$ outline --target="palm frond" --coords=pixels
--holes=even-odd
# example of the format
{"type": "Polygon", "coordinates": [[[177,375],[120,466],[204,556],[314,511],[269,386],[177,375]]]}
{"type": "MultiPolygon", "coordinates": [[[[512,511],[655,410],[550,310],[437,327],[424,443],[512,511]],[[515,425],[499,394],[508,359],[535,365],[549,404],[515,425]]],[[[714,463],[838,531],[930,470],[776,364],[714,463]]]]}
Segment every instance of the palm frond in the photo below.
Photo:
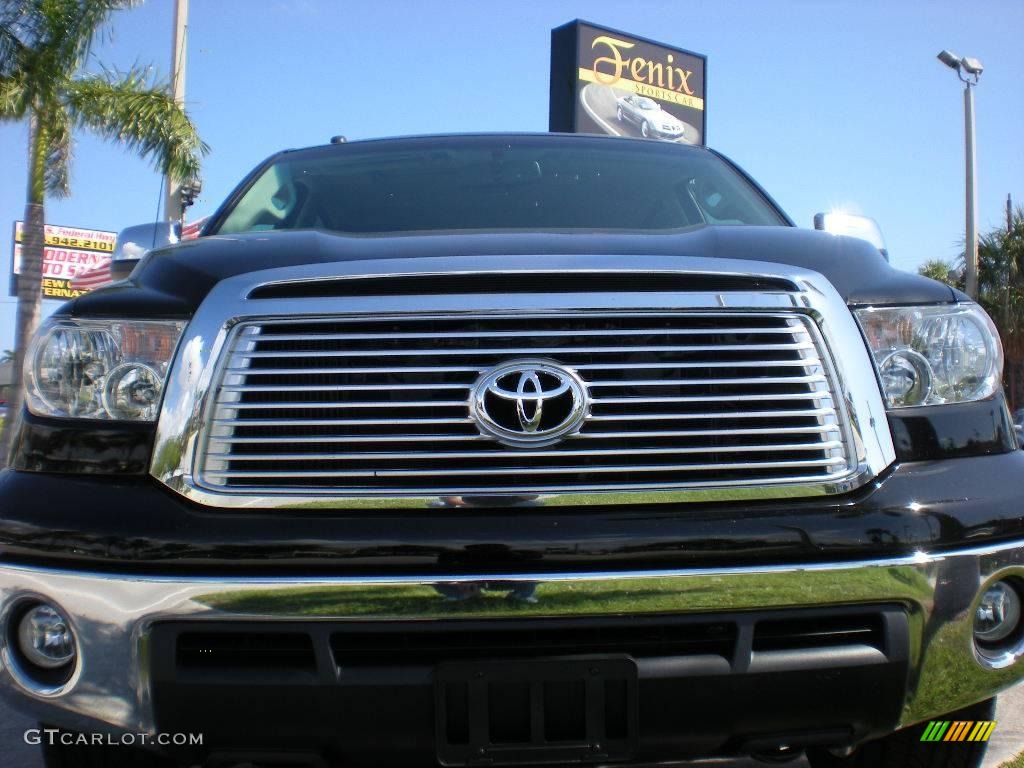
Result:
{"type": "Polygon", "coordinates": [[[0,5],[0,77],[10,76],[18,70],[26,53],[38,44],[42,28],[40,16],[36,11],[39,0],[1,0],[0,5]]]}
{"type": "Polygon", "coordinates": [[[66,89],[67,104],[75,123],[111,140],[120,142],[130,150],[152,161],[161,171],[179,179],[198,178],[201,156],[208,151],[208,146],[201,141],[194,125],[173,98],[168,85],[149,83],[144,70],[136,68],[126,73],[106,72],[102,75],[89,75],[71,82],[66,89]]]}
{"type": "Polygon", "coordinates": [[[918,268],[918,273],[924,276],[956,287],[961,280],[955,265],[951,262],[940,259],[933,259],[927,261],[918,268]]]}
{"type": "Polygon", "coordinates": [[[0,121],[22,119],[25,115],[28,101],[23,79],[18,73],[7,76],[0,76],[0,121]]]}
{"type": "Polygon", "coordinates": [[[44,179],[45,190],[48,195],[58,198],[66,197],[70,192],[70,167],[73,150],[72,126],[69,114],[59,104],[46,110],[38,116],[44,128],[46,145],[46,163],[44,179]]]}
{"type": "Polygon", "coordinates": [[[81,67],[88,56],[97,37],[102,38],[109,30],[108,22],[113,12],[137,6],[141,0],[34,0],[45,34],[44,48],[50,53],[53,64],[69,75],[81,67]]]}

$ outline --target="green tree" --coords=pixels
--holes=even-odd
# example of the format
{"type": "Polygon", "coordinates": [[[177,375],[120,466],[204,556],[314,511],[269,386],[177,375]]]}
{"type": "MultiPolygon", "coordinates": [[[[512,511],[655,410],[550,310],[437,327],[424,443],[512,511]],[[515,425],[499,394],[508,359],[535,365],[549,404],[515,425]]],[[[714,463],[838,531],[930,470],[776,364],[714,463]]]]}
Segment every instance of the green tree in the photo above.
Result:
{"type": "MultiPolygon", "coordinates": [[[[20,408],[22,357],[40,316],[42,263],[46,198],[68,195],[74,129],[87,129],[153,162],[162,171],[184,180],[198,177],[200,156],[208,150],[181,106],[175,102],[168,84],[152,82],[146,67],[136,67],[127,72],[86,70],[93,42],[108,28],[111,14],[137,4],[137,0],[2,0],[0,7],[0,120],[28,122],[28,179],[15,337],[15,357],[12,406],[20,408]]],[[[0,450],[9,438],[4,434],[0,450]]]]}
{"type": "Polygon", "coordinates": [[[1004,384],[1012,407],[1024,407],[1024,208],[1018,207],[1012,214],[1008,229],[1004,226],[988,232],[979,239],[979,302],[987,311],[999,329],[1006,357],[1004,384]]]}
{"type": "MultiPolygon", "coordinates": [[[[999,330],[1006,359],[1005,364],[1004,385],[1012,408],[1024,407],[1024,208],[1018,207],[1011,217],[1009,225],[994,229],[979,238],[978,261],[979,302],[986,310],[999,330]]],[[[920,274],[945,282],[960,290],[964,288],[964,256],[961,255],[956,265],[940,260],[929,260],[918,269],[920,274]]]]}
{"type": "Polygon", "coordinates": [[[934,259],[926,262],[918,268],[919,274],[930,278],[953,286],[958,288],[959,276],[959,272],[954,264],[951,262],[939,259],[934,259]]]}

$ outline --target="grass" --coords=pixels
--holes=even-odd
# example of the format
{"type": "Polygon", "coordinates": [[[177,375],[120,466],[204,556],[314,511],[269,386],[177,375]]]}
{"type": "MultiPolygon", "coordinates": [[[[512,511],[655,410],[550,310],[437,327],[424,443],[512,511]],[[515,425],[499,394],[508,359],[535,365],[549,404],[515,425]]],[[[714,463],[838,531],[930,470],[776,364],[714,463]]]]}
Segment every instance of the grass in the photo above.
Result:
{"type": "Polygon", "coordinates": [[[969,650],[973,644],[970,622],[957,622],[943,627],[929,642],[928,663],[921,673],[917,689],[923,693],[907,703],[911,711],[923,717],[931,717],[948,710],[950,701],[975,701],[991,696],[993,690],[1011,685],[1019,679],[1019,670],[1014,667],[1001,670],[991,670],[979,675],[978,665],[969,650]]]}
{"type": "MultiPolygon", "coordinates": [[[[199,596],[193,599],[215,611],[242,616],[259,616],[409,620],[439,618],[507,618],[541,616],[614,616],[717,612],[802,606],[899,602],[911,607],[907,618],[920,632],[924,614],[911,606],[928,606],[933,591],[925,575],[910,568],[873,567],[840,574],[828,571],[768,572],[649,577],[640,579],[617,578],[613,575],[585,582],[539,581],[534,603],[507,599],[515,583],[496,577],[481,594],[465,600],[445,600],[444,587],[436,590],[432,584],[378,583],[247,589],[199,596]]],[[[960,621],[943,626],[938,633],[927,638],[928,660],[913,688],[918,694],[906,702],[906,716],[913,721],[925,720],[951,710],[950,702],[977,701],[991,696],[993,690],[1011,685],[1020,675],[1015,668],[980,673],[971,651],[971,622],[960,621]]],[[[1014,768],[1024,768],[1019,759],[1014,768]]]]}
{"type": "MultiPolygon", "coordinates": [[[[615,503],[625,498],[632,504],[655,504],[684,498],[690,502],[712,502],[750,499],[755,500],[797,498],[824,495],[826,490],[818,488],[795,488],[780,486],[766,492],[764,488],[688,489],[643,493],[633,491],[580,494],[557,494],[543,499],[542,504],[537,501],[540,497],[526,497],[518,506],[525,508],[546,508],[570,505],[599,505],[615,503]]],[[[423,508],[422,498],[408,497],[382,501],[377,498],[347,498],[344,503],[320,500],[288,505],[292,509],[316,510],[320,509],[329,510],[341,507],[348,509],[380,509],[423,508]]],[[[446,506],[437,503],[437,509],[459,510],[472,508],[471,504],[446,506]]],[[[473,496],[466,496],[471,501],[473,496]]],[[[478,494],[485,497],[489,494],[478,494]]]]}
{"type": "Polygon", "coordinates": [[[538,584],[535,604],[506,600],[512,584],[495,580],[488,591],[474,599],[447,602],[431,585],[375,584],[339,587],[321,586],[247,590],[198,597],[194,600],[216,610],[245,615],[260,614],[327,617],[424,618],[447,616],[481,617],[510,616],[652,614],[793,606],[821,603],[840,604],[877,599],[923,599],[928,593],[928,584],[897,569],[876,568],[857,574],[854,583],[828,572],[806,572],[782,574],[735,574],[728,576],[728,589],[723,589],[722,576],[692,576],[683,580],[671,577],[635,579],[605,578],[584,584],[552,581],[538,584]]]}
{"type": "Polygon", "coordinates": [[[1024,753],[1023,753],[1012,760],[1004,763],[998,768],[1024,768],[1024,753]]]}

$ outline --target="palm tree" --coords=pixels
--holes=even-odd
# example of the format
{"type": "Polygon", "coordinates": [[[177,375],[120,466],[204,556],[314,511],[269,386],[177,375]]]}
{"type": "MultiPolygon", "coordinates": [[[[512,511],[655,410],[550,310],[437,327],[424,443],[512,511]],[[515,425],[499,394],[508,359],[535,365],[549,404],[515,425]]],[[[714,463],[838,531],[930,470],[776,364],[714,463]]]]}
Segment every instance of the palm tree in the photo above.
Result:
{"type": "Polygon", "coordinates": [[[14,351],[7,349],[0,352],[0,364],[10,362],[14,360],[14,351]]]}
{"type": "Polygon", "coordinates": [[[112,12],[136,5],[138,0],[3,0],[0,9],[0,121],[27,121],[29,130],[28,180],[21,273],[19,278],[12,405],[20,407],[22,360],[27,343],[39,320],[46,197],[63,197],[69,193],[69,173],[74,129],[82,128],[121,144],[142,157],[152,160],[161,171],[184,180],[198,177],[199,157],[208,150],[181,106],[175,102],[167,84],[151,82],[147,68],[136,67],[124,73],[102,69],[97,73],[84,71],[94,39],[106,29],[112,12]]]}
{"type": "MultiPolygon", "coordinates": [[[[1005,352],[1004,386],[1011,408],[1024,407],[1024,208],[1018,207],[1011,217],[1008,227],[998,227],[979,237],[978,258],[978,301],[986,310],[999,330],[1005,352]]],[[[955,265],[939,259],[928,261],[919,267],[919,273],[963,290],[965,260],[962,252],[955,265]]]]}
{"type": "Polygon", "coordinates": [[[979,241],[979,301],[986,309],[999,329],[1006,357],[1005,380],[1006,389],[1011,405],[1016,408],[1024,404],[1024,209],[1018,207],[1006,228],[1000,227],[982,236],[979,241]]]}

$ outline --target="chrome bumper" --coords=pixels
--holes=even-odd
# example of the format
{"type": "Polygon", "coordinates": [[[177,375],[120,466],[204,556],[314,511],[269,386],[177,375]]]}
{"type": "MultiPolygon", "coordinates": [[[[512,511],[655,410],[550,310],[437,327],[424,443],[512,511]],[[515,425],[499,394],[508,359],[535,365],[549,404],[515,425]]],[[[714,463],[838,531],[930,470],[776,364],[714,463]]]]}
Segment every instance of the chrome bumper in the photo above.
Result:
{"type": "Polygon", "coordinates": [[[978,657],[972,641],[972,619],[979,592],[992,580],[1009,576],[1024,578],[1024,542],[1020,541],[937,554],[920,553],[899,559],[723,569],[629,572],[458,576],[444,579],[405,577],[267,578],[169,577],[83,573],[0,563],[0,686],[15,708],[56,726],[90,731],[101,729],[138,733],[155,731],[148,673],[150,627],[161,620],[370,620],[691,613],[872,603],[899,603],[907,609],[910,629],[911,670],[902,724],[907,725],[945,713],[993,695],[1024,676],[1024,643],[994,664],[978,657]],[[54,602],[67,613],[80,644],[77,667],[70,681],[58,690],[37,687],[25,676],[10,648],[8,618],[23,600],[35,598],[54,602]],[[515,603],[483,587],[499,583],[506,593],[522,582],[536,582],[536,604],[515,603]],[[466,592],[477,596],[468,602],[450,599],[466,592]]]}

